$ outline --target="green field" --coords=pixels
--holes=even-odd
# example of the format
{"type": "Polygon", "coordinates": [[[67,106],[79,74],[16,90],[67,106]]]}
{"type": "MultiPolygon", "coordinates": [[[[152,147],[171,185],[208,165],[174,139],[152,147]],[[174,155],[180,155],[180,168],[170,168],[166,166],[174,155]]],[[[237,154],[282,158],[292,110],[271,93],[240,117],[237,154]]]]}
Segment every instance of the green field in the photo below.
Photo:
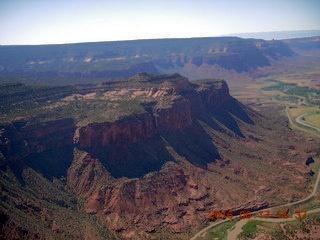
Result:
{"type": "Polygon", "coordinates": [[[313,237],[317,237],[317,233],[313,230],[312,231],[312,226],[319,225],[320,221],[319,213],[314,213],[316,214],[311,214],[306,218],[302,220],[297,220],[280,224],[281,223],[273,223],[257,221],[258,220],[249,221],[243,228],[243,232],[237,236],[241,239],[255,239],[256,233],[262,233],[267,240],[271,237],[276,240],[289,239],[297,239],[293,238],[298,234],[302,237],[298,239],[319,239],[313,237]]]}
{"type": "Polygon", "coordinates": [[[289,109],[290,113],[290,115],[294,118],[295,118],[303,114],[310,113],[317,113],[315,112],[320,111],[320,108],[318,107],[312,106],[314,107],[303,106],[299,106],[297,107],[292,107],[289,109]]]}
{"type": "Polygon", "coordinates": [[[305,122],[313,126],[320,128],[320,113],[316,113],[318,114],[312,114],[305,117],[305,122]]]}
{"type": "Polygon", "coordinates": [[[240,237],[249,237],[254,234],[257,230],[257,226],[261,224],[261,221],[257,220],[251,220],[249,221],[242,227],[243,231],[237,236],[240,237]]]}
{"type": "Polygon", "coordinates": [[[211,238],[208,239],[216,238],[221,239],[226,239],[227,237],[227,230],[232,228],[235,224],[235,221],[229,221],[225,223],[221,225],[220,225],[215,228],[210,233],[211,238]]]}

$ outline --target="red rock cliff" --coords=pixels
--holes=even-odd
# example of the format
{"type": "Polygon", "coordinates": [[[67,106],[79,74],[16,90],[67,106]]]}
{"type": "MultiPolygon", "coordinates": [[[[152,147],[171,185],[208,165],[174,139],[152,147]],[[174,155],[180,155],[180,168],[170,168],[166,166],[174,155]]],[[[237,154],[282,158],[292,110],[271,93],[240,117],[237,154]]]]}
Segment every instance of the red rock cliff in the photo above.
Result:
{"type": "Polygon", "coordinates": [[[75,135],[75,142],[79,148],[93,148],[105,146],[110,145],[119,145],[127,143],[132,143],[140,141],[149,137],[153,135],[155,131],[152,116],[148,114],[142,114],[140,115],[129,116],[111,123],[91,123],[84,127],[78,128],[75,135]]]}
{"type": "MultiPolygon", "coordinates": [[[[77,146],[81,149],[94,148],[112,145],[119,145],[127,143],[134,143],[149,138],[155,134],[167,132],[173,132],[181,130],[191,126],[193,117],[197,115],[200,111],[204,111],[211,109],[221,108],[233,98],[229,94],[229,90],[225,81],[218,82],[213,86],[209,85],[203,86],[194,86],[191,88],[190,82],[180,81],[175,86],[173,90],[166,93],[170,92],[174,95],[180,95],[180,97],[172,102],[169,107],[154,107],[151,113],[147,113],[125,117],[114,122],[96,123],[91,123],[86,126],[77,128],[74,140],[77,146]]],[[[154,89],[155,92],[165,90],[160,90],[154,89]]],[[[162,85],[166,86],[166,82],[162,85]]]]}

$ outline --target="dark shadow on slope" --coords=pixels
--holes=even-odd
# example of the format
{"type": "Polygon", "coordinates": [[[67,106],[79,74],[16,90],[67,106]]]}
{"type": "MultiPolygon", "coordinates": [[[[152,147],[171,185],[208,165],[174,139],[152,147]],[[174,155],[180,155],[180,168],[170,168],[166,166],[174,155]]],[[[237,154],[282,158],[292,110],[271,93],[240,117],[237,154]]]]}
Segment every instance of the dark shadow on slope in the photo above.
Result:
{"type": "Polygon", "coordinates": [[[198,120],[205,122],[208,126],[217,131],[227,131],[222,125],[242,138],[244,136],[239,127],[235,117],[249,124],[254,124],[247,112],[238,101],[232,100],[220,109],[213,109],[209,112],[203,112],[198,114],[191,127],[178,131],[161,133],[161,136],[157,135],[151,138],[135,143],[128,143],[115,145],[111,145],[93,150],[86,149],[91,156],[100,160],[113,177],[117,178],[126,177],[130,178],[141,177],[148,173],[160,170],[164,163],[171,161],[175,161],[174,157],[169,153],[166,147],[169,145],[180,155],[184,157],[189,162],[199,167],[206,168],[207,164],[221,158],[217,148],[213,143],[211,138],[198,122],[198,120]],[[165,142],[161,137],[165,138],[165,142]]]}
{"type": "Polygon", "coordinates": [[[22,176],[22,173],[25,168],[25,165],[22,163],[18,161],[12,161],[8,163],[8,165],[11,170],[15,176],[18,182],[23,186],[25,186],[25,182],[22,176]]]}
{"type": "Polygon", "coordinates": [[[89,153],[93,156],[99,159],[106,168],[111,174],[114,178],[126,177],[130,178],[141,177],[148,173],[155,171],[159,171],[165,162],[174,161],[173,157],[170,154],[167,150],[165,142],[161,138],[160,136],[154,136],[154,137],[137,143],[125,144],[120,145],[116,146],[108,146],[95,150],[95,153],[89,153]]]}
{"type": "Polygon", "coordinates": [[[198,122],[194,122],[192,126],[182,131],[177,132],[173,134],[168,133],[163,135],[168,142],[175,150],[178,154],[184,157],[191,163],[202,168],[206,168],[208,163],[214,162],[216,160],[221,158],[218,151],[216,147],[212,142],[212,140],[210,137],[200,125],[198,122]]]}
{"type": "Polygon", "coordinates": [[[253,125],[254,125],[254,122],[248,114],[246,110],[248,108],[241,103],[235,99],[234,98],[228,102],[226,106],[226,110],[227,108],[229,112],[238,118],[246,123],[253,125]]]}
{"type": "Polygon", "coordinates": [[[136,143],[108,146],[97,149],[93,152],[89,152],[91,156],[99,159],[113,177],[118,178],[125,177],[132,178],[141,177],[151,172],[159,171],[164,164],[169,161],[175,161],[174,157],[167,150],[166,146],[169,145],[180,155],[186,158],[191,163],[202,168],[206,168],[207,164],[221,158],[216,147],[212,142],[212,140],[202,127],[195,121],[192,126],[182,131],[163,133],[162,136],[157,135],[149,139],[136,143]]]}
{"type": "Polygon", "coordinates": [[[233,132],[240,137],[244,138],[245,137],[241,131],[236,121],[232,115],[227,111],[221,110],[219,110],[218,113],[213,112],[212,115],[212,117],[224,126],[233,132]]]}
{"type": "MultiPolygon", "coordinates": [[[[254,121],[253,121],[245,110],[246,107],[244,106],[239,102],[235,99],[232,99],[226,103],[223,107],[223,108],[216,109],[212,109],[211,113],[210,113],[213,118],[217,121],[240,137],[244,138],[245,137],[241,131],[235,118],[235,117],[239,119],[248,124],[254,125],[254,121]]],[[[205,122],[211,126],[210,122],[205,122]]]]}
{"type": "Polygon", "coordinates": [[[52,179],[53,177],[58,178],[65,176],[67,176],[67,172],[72,162],[73,158],[73,146],[66,147],[57,149],[52,149],[39,153],[35,153],[31,154],[22,160],[23,163],[36,171],[40,173],[48,179],[52,179]]]}
{"type": "Polygon", "coordinates": [[[198,116],[198,120],[199,120],[205,123],[213,129],[220,132],[224,132],[225,131],[224,128],[222,128],[212,116],[211,114],[203,114],[205,113],[202,114],[198,116]]]}

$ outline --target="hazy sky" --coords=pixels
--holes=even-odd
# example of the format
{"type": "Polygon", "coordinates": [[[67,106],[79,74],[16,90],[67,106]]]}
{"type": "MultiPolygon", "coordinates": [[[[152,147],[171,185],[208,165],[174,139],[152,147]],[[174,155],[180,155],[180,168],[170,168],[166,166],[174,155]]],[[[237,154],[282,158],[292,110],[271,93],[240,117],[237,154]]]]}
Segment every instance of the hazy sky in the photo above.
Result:
{"type": "Polygon", "coordinates": [[[42,0],[0,0],[0,44],[35,44],[58,43],[138,39],[161,38],[216,36],[230,33],[275,31],[288,30],[303,30],[320,29],[320,0],[148,0],[42,0]]]}

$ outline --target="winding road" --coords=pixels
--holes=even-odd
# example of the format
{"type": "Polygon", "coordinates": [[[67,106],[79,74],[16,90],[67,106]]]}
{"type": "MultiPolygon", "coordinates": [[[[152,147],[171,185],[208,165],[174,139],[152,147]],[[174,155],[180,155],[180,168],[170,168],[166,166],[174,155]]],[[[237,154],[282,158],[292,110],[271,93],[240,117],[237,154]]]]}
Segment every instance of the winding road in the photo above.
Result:
{"type": "Polygon", "coordinates": [[[320,132],[320,128],[310,125],[302,121],[301,122],[302,118],[304,118],[306,116],[313,114],[311,113],[307,113],[302,115],[301,115],[296,118],[295,121],[300,124],[307,127],[314,129],[320,132]]]}
{"type": "MultiPolygon", "coordinates": [[[[313,190],[309,196],[301,200],[294,202],[276,206],[271,208],[267,208],[258,210],[259,211],[252,212],[252,214],[255,214],[263,210],[270,210],[270,211],[274,208],[278,208],[291,206],[299,204],[307,201],[313,197],[317,192],[320,180],[320,169],[319,169],[316,181],[314,185],[313,190]]],[[[228,240],[235,240],[237,236],[241,231],[242,227],[247,221],[246,220],[248,219],[242,219],[235,225],[234,229],[229,232],[228,233],[228,240]]],[[[225,222],[230,221],[229,219],[224,219],[224,220],[217,222],[213,223],[206,227],[201,230],[190,239],[191,240],[195,240],[204,233],[208,230],[225,222]]],[[[303,122],[301,122],[301,119],[306,116],[311,114],[313,113],[308,113],[298,116],[295,120],[296,122],[300,124],[305,126],[310,127],[318,131],[320,131],[320,129],[314,126],[312,126],[303,122]]],[[[285,219],[268,219],[252,218],[254,219],[258,219],[263,221],[272,222],[280,222],[291,221],[295,220],[295,213],[291,218],[285,219]]],[[[307,212],[309,213],[308,214],[316,212],[320,212],[320,208],[318,208],[307,212]]],[[[286,108],[286,111],[290,122],[292,125],[292,120],[286,108]]],[[[235,215],[237,216],[233,216],[233,219],[238,218],[240,218],[240,215],[235,215]]]]}
{"type": "Polygon", "coordinates": [[[300,124],[308,127],[319,131],[319,128],[316,127],[305,123],[303,122],[301,122],[302,117],[313,113],[307,113],[299,116],[294,120],[297,124],[294,124],[293,119],[291,117],[289,110],[289,106],[287,105],[285,109],[286,114],[289,120],[291,126],[307,133],[317,137],[318,138],[320,138],[320,135],[315,132],[309,131],[303,128],[302,128],[298,125],[299,124],[300,124]],[[297,121],[298,118],[298,122],[297,121]]]}
{"type": "MultiPolygon", "coordinates": [[[[317,191],[319,185],[320,179],[320,170],[319,170],[315,184],[313,190],[309,196],[301,200],[294,202],[281,205],[270,208],[261,209],[257,211],[252,212],[252,214],[256,214],[261,211],[264,210],[270,210],[270,211],[274,208],[278,208],[291,206],[302,203],[307,201],[315,195],[317,191]]],[[[241,226],[240,229],[247,222],[243,222],[248,219],[242,219],[236,224],[235,229],[234,229],[228,233],[228,240],[235,239],[236,239],[236,237],[239,233],[238,228],[239,230],[239,226],[241,226]],[[236,236],[233,231],[237,232],[236,236]],[[236,225],[239,224],[238,226],[236,225]],[[230,238],[229,236],[230,233],[230,238]]],[[[208,226],[200,231],[189,240],[196,240],[200,235],[204,233],[208,230],[225,222],[230,221],[229,219],[226,219],[221,221],[213,223],[208,226]]],[[[263,221],[274,222],[279,222],[290,221],[295,220],[295,216],[293,214],[292,218],[284,219],[265,219],[255,218],[263,221]]],[[[308,214],[315,212],[320,212],[320,208],[318,208],[311,211],[308,211],[308,214]]],[[[240,215],[235,215],[237,216],[233,216],[233,219],[238,218],[240,218],[240,215]]]]}
{"type": "MultiPolygon", "coordinates": [[[[248,221],[248,219],[243,219],[238,222],[237,223],[232,231],[228,232],[227,240],[236,240],[238,235],[242,232],[242,228],[248,221]]],[[[292,217],[286,219],[274,218],[262,219],[254,217],[252,220],[257,220],[265,222],[279,223],[292,221],[297,220],[296,215],[297,217],[297,214],[293,214],[292,217]]],[[[311,210],[307,212],[307,214],[320,212],[320,208],[316,208],[318,209],[311,210]]]]}
{"type": "MultiPolygon", "coordinates": [[[[277,206],[277,208],[282,207],[286,207],[296,205],[307,201],[313,197],[317,192],[320,180],[320,169],[318,173],[318,174],[312,193],[307,197],[301,200],[294,202],[277,206]]],[[[234,229],[229,232],[228,233],[227,239],[230,240],[236,240],[237,235],[241,233],[242,231],[242,226],[244,226],[248,220],[249,219],[242,219],[236,224],[234,229]]],[[[254,217],[250,219],[254,220],[257,220],[267,222],[284,222],[296,220],[296,214],[293,214],[291,218],[284,219],[282,218],[260,218],[254,217]]],[[[306,213],[308,214],[313,213],[320,212],[320,208],[316,208],[318,209],[311,210],[306,213]]],[[[271,211],[272,207],[267,209],[271,211]]],[[[257,210],[256,212],[252,212],[254,213],[258,212],[257,210]]],[[[259,210],[260,211],[263,209],[259,210]]]]}

